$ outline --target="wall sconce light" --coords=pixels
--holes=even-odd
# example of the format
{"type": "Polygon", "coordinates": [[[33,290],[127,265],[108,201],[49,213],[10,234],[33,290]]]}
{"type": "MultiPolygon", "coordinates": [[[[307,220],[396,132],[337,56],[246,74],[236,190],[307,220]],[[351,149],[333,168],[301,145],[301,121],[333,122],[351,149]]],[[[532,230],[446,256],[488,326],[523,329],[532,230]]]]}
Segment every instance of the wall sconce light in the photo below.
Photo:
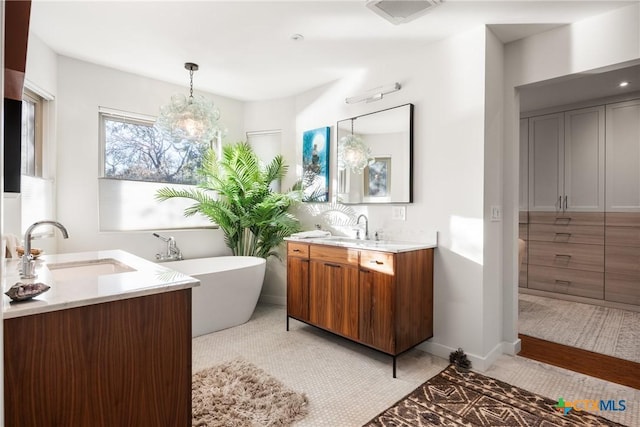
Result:
{"type": "Polygon", "coordinates": [[[395,92],[400,90],[402,86],[398,82],[394,82],[396,83],[381,86],[370,90],[362,94],[346,98],[345,101],[348,104],[353,104],[361,102],[367,102],[367,103],[375,101],[380,100],[387,94],[395,92]]]}
{"type": "Polygon", "coordinates": [[[189,71],[190,77],[190,93],[188,98],[183,94],[176,94],[172,96],[169,104],[161,107],[157,123],[160,128],[176,138],[185,139],[191,141],[209,143],[217,135],[218,129],[218,120],[220,116],[219,110],[215,107],[212,101],[200,95],[193,96],[193,73],[199,69],[198,65],[194,63],[185,63],[184,66],[189,71]]]}

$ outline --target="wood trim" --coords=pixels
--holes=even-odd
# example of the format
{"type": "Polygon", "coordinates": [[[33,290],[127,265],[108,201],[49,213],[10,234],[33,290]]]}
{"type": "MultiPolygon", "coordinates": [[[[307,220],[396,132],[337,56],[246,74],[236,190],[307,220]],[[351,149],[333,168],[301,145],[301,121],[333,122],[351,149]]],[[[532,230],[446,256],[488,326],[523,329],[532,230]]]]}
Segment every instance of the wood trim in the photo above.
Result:
{"type": "Polygon", "coordinates": [[[640,364],[630,361],[548,341],[526,335],[518,334],[521,341],[521,352],[517,355],[566,369],[634,388],[640,390],[640,364]]]}
{"type": "Polygon", "coordinates": [[[31,0],[24,0],[22,1],[9,1],[3,2],[5,7],[4,68],[5,66],[5,80],[4,97],[10,99],[22,101],[22,92],[26,67],[27,50],[29,27],[31,4],[31,0]]]}

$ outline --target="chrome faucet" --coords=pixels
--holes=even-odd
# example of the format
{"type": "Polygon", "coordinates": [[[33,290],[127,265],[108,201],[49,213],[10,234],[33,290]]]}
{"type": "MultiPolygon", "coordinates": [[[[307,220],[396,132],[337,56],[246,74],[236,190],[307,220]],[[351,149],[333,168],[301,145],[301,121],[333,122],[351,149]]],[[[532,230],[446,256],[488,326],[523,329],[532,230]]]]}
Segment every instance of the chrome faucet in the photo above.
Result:
{"type": "Polygon", "coordinates": [[[24,237],[24,252],[21,263],[21,278],[25,279],[29,279],[37,277],[35,273],[35,261],[31,253],[31,249],[32,231],[41,225],[52,225],[56,227],[61,231],[63,238],[68,239],[68,234],[67,229],[60,223],[56,221],[45,220],[33,223],[26,231],[24,237]]]}
{"type": "Polygon", "coordinates": [[[368,219],[366,215],[362,214],[358,216],[356,223],[357,225],[360,223],[360,219],[363,218],[364,218],[365,222],[365,234],[364,238],[365,240],[369,240],[368,225],[368,219]]]}
{"type": "Polygon", "coordinates": [[[177,246],[175,240],[173,236],[165,237],[161,236],[157,233],[153,233],[153,237],[154,236],[167,243],[166,253],[164,254],[157,253],[155,258],[159,261],[178,260],[182,260],[183,258],[181,251],[177,246]]]}

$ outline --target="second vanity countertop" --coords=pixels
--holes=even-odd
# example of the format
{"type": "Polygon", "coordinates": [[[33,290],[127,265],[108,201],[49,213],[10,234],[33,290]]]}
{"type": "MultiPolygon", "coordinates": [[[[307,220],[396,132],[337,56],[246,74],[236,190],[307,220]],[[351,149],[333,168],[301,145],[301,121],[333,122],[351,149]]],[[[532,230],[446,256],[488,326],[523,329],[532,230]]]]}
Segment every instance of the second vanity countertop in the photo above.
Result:
{"type": "Polygon", "coordinates": [[[3,318],[11,318],[95,304],[190,288],[198,286],[200,282],[196,279],[121,250],[110,250],[41,256],[36,262],[36,279],[20,279],[20,259],[7,259],[3,270],[2,283],[3,293],[17,282],[30,283],[40,282],[50,286],[49,290],[30,300],[14,302],[7,296],[3,294],[3,318]],[[47,268],[47,264],[82,263],[98,262],[102,260],[112,260],[130,267],[134,271],[129,271],[88,277],[66,278],[55,280],[51,271],[47,268]]]}
{"type": "Polygon", "coordinates": [[[318,237],[306,238],[297,238],[291,237],[285,238],[286,241],[304,243],[317,244],[357,249],[378,251],[382,252],[397,253],[422,249],[437,248],[437,233],[432,237],[421,243],[383,240],[382,241],[370,240],[362,240],[339,236],[318,237]]]}

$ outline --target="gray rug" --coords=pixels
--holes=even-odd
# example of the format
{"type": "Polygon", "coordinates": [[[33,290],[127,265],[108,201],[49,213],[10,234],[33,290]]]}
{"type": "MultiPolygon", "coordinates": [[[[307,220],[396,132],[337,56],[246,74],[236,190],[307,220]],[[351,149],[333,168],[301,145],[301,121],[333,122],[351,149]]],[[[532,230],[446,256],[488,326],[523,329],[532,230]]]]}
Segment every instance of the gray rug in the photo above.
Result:
{"type": "Polygon", "coordinates": [[[640,313],[618,309],[574,302],[526,294],[519,294],[519,333],[542,339],[640,363],[640,313]]]}
{"type": "Polygon", "coordinates": [[[192,386],[192,425],[212,427],[217,426],[231,427],[250,426],[287,426],[307,415],[308,400],[305,395],[291,390],[259,368],[244,360],[238,359],[200,371],[193,375],[192,386]]]}

